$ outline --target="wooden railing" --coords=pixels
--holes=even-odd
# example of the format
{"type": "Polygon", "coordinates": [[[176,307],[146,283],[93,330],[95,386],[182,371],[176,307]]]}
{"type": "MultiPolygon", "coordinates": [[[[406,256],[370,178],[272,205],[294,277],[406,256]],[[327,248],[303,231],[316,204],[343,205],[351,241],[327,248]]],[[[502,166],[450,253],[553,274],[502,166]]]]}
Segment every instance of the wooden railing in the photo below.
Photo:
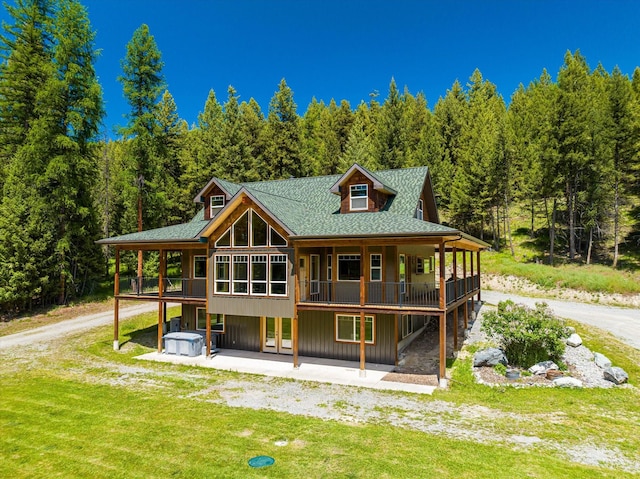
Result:
{"type": "MultiPolygon", "coordinates": [[[[176,298],[206,298],[206,279],[180,278],[163,278],[163,287],[162,296],[176,298]]],[[[146,277],[134,277],[132,278],[121,278],[119,292],[121,296],[159,296],[159,279],[146,277]]]]}

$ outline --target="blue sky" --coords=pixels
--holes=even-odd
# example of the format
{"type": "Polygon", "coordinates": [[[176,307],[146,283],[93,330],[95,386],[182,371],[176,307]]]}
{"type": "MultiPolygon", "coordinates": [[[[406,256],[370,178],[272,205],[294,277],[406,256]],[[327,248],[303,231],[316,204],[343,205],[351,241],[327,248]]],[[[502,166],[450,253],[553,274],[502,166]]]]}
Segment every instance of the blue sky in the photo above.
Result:
{"type": "Polygon", "coordinates": [[[255,97],[266,116],[270,100],[283,76],[292,89],[299,113],[303,114],[312,97],[328,102],[331,98],[348,100],[354,109],[361,100],[368,101],[370,92],[379,91],[381,100],[386,96],[391,78],[414,94],[420,91],[425,93],[431,108],[457,78],[465,85],[475,68],[479,68],[485,78],[494,83],[507,101],[519,83],[529,84],[545,67],[555,79],[566,51],[580,49],[593,69],[600,61],[609,72],[616,64],[629,76],[640,62],[640,1],[493,0],[445,1],[391,0],[84,0],[93,28],[97,31],[96,46],[102,52],[96,66],[103,88],[108,115],[105,119],[105,132],[113,138],[114,125],[126,123],[122,115],[130,110],[122,95],[122,86],[117,80],[127,44],[136,28],[145,22],[154,36],[165,62],[164,73],[169,91],[175,98],[180,116],[192,124],[203,107],[210,89],[214,89],[221,104],[227,98],[227,85],[233,85],[243,101],[255,97]]]}

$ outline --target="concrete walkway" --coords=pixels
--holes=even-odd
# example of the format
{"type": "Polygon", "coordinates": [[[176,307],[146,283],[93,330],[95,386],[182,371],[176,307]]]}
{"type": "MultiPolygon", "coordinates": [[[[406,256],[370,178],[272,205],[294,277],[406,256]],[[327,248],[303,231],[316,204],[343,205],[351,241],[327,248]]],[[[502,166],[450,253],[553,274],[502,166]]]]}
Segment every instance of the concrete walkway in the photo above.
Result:
{"type": "MultiPolygon", "coordinates": [[[[89,329],[108,324],[113,324],[114,312],[111,310],[104,312],[96,313],[75,318],[5,336],[0,337],[0,349],[21,345],[29,345],[35,343],[48,341],[69,334],[89,329]]],[[[133,306],[120,309],[119,319],[121,320],[152,311],[157,311],[158,307],[157,303],[152,303],[142,302],[133,306]]]]}
{"type": "Polygon", "coordinates": [[[298,369],[293,368],[292,357],[288,356],[232,350],[224,350],[209,359],[204,356],[192,357],[162,354],[155,352],[142,355],[136,358],[138,359],[212,368],[221,370],[300,380],[311,381],[383,390],[400,391],[423,394],[432,394],[436,388],[432,386],[383,380],[386,375],[394,369],[394,365],[366,364],[365,376],[360,376],[359,363],[355,362],[308,357],[299,357],[300,365],[298,369]]]}
{"type": "Polygon", "coordinates": [[[483,302],[496,306],[501,301],[510,299],[517,303],[521,303],[533,307],[536,303],[543,302],[547,303],[557,316],[570,319],[608,331],[626,343],[640,350],[640,310],[636,309],[615,307],[539,298],[534,298],[493,291],[483,290],[481,294],[483,302]]]}

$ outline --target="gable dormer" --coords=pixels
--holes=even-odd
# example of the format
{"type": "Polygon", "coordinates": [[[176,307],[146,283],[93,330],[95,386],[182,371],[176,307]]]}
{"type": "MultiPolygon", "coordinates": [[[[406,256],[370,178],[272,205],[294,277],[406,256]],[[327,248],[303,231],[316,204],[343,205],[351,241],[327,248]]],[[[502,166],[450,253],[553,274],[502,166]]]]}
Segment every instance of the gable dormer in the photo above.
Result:
{"type": "Polygon", "coordinates": [[[383,183],[371,172],[358,164],[354,164],[345,174],[341,176],[335,184],[331,187],[330,191],[335,194],[340,195],[341,199],[340,214],[363,212],[376,212],[383,209],[390,197],[395,196],[396,191],[383,183]]]}
{"type": "Polygon", "coordinates": [[[228,189],[223,187],[223,183],[215,177],[194,197],[194,202],[203,204],[204,208],[204,219],[209,220],[218,214],[218,213],[227,203],[233,195],[231,193],[228,189]]]}

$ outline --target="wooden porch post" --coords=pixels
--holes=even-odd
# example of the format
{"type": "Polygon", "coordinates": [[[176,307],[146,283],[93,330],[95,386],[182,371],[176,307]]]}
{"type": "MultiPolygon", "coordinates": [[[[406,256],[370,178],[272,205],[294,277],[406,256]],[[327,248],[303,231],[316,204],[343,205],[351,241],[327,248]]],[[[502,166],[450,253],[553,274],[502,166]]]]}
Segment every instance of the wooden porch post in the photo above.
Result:
{"type": "Polygon", "coordinates": [[[158,354],[162,353],[163,322],[163,305],[162,300],[163,294],[163,283],[164,279],[163,275],[164,267],[164,252],[161,248],[160,253],[160,262],[158,278],[158,323],[157,340],[157,344],[158,354]]]}
{"type": "MultiPolygon", "coordinates": [[[[453,279],[454,299],[457,303],[458,296],[457,273],[457,248],[454,246],[452,250],[453,254],[453,279]]],[[[456,306],[453,311],[453,345],[454,351],[458,349],[458,307],[456,306]]]]}
{"type": "Polygon", "coordinates": [[[113,349],[117,351],[119,348],[119,298],[118,300],[119,292],[119,286],[120,264],[120,248],[116,246],[115,253],[115,264],[114,287],[114,334],[113,349]]]}
{"type": "MultiPolygon", "coordinates": [[[[299,270],[299,247],[294,242],[294,259],[293,257],[294,265],[294,313],[292,329],[293,365],[295,369],[299,368],[298,345],[298,304],[300,300],[299,270]]],[[[336,273],[333,272],[333,264],[332,267],[332,275],[336,273]]]]}
{"type": "Polygon", "coordinates": [[[464,316],[463,320],[464,324],[465,331],[468,327],[468,302],[467,295],[468,291],[467,282],[467,251],[463,249],[463,274],[464,296],[465,300],[464,305],[464,316]]]}
{"type": "MultiPolygon", "coordinates": [[[[363,377],[366,375],[365,368],[365,361],[366,363],[365,354],[366,351],[365,346],[365,335],[366,331],[365,324],[365,317],[364,310],[361,309],[360,314],[360,376],[363,377]]],[[[365,275],[366,247],[361,244],[360,251],[360,306],[363,308],[365,304],[365,275]]]]}
{"type": "Polygon", "coordinates": [[[480,250],[478,250],[477,253],[477,261],[478,281],[478,301],[481,302],[481,277],[480,256],[480,250]]]}
{"type": "MultiPolygon", "coordinates": [[[[472,285],[471,292],[473,293],[475,290],[474,269],[474,256],[473,251],[470,251],[470,273],[472,280],[472,285]]],[[[476,316],[475,315],[475,303],[474,294],[472,294],[471,297],[471,305],[472,315],[476,316]]]]}
{"type": "Polygon", "coordinates": [[[444,241],[440,241],[439,246],[439,277],[440,283],[439,306],[441,311],[439,313],[439,370],[440,380],[445,379],[446,375],[446,316],[447,312],[446,307],[446,294],[445,271],[445,246],[444,241]]]}
{"type": "Polygon", "coordinates": [[[210,267],[210,263],[209,244],[207,239],[206,267],[205,282],[205,300],[206,322],[206,355],[208,359],[211,355],[211,317],[209,307],[209,287],[210,267]]]}

